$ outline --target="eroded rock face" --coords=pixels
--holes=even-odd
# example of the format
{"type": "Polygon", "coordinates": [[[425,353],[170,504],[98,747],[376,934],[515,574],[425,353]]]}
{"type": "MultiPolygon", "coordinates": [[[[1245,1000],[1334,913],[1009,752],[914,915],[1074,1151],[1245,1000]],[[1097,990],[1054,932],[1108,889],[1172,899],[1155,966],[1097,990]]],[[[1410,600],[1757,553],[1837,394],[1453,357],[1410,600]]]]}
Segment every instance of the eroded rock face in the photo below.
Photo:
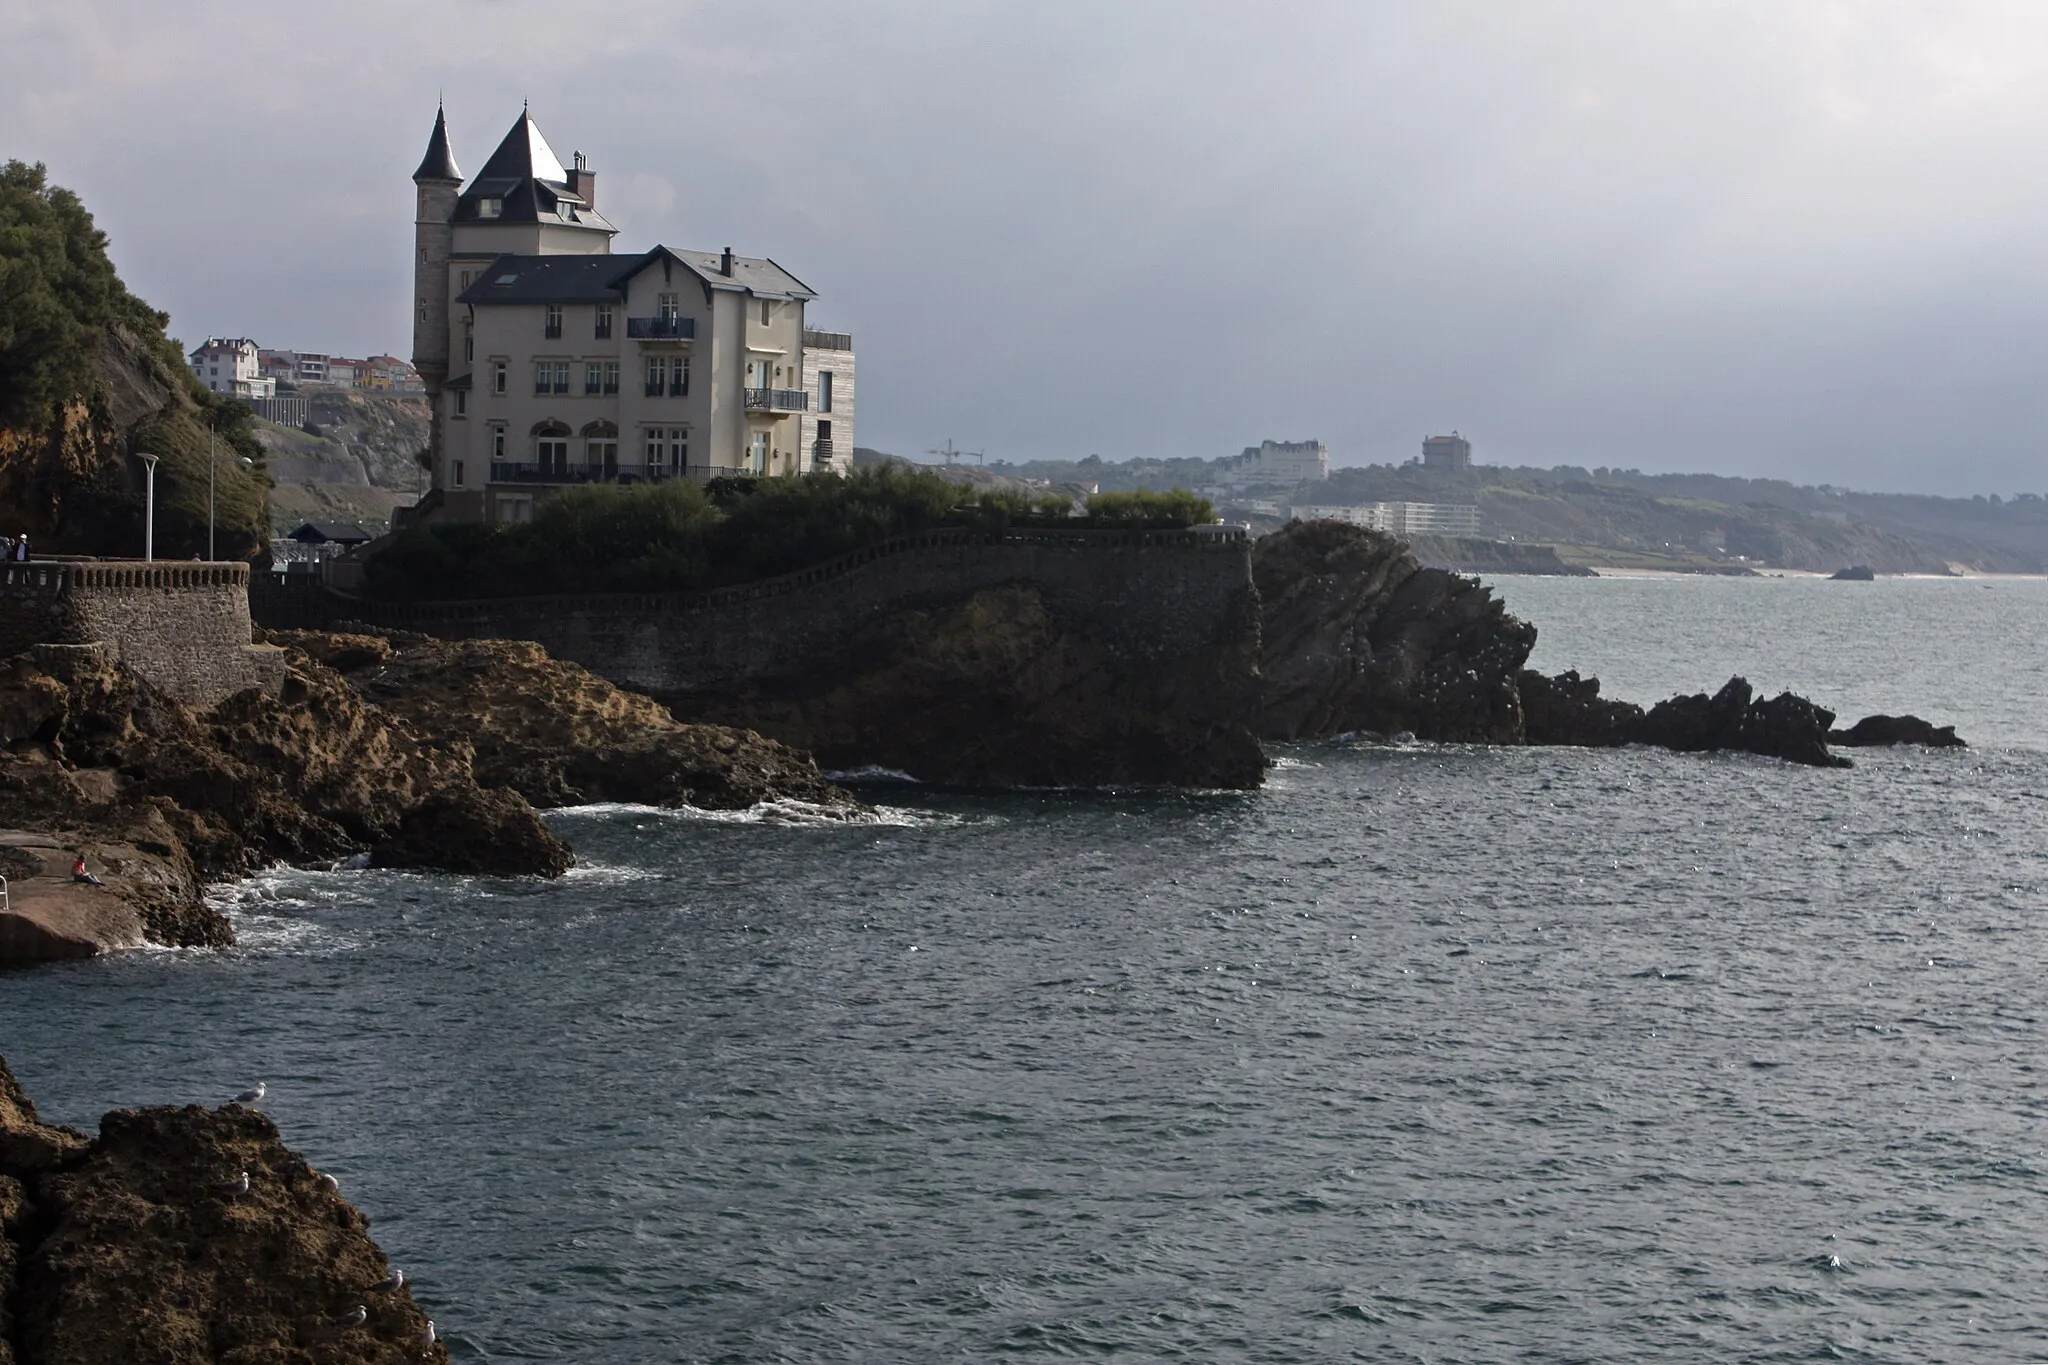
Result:
{"type": "Polygon", "coordinates": [[[1191,652],[1188,658],[1129,665],[1108,642],[1059,619],[1037,586],[1023,583],[982,589],[940,607],[900,610],[854,633],[812,661],[804,675],[672,699],[680,715],[755,729],[812,752],[828,767],[880,765],[936,782],[998,786],[1172,785],[1223,788],[1257,787],[1266,761],[1249,724],[1256,704],[1256,620],[1244,620],[1224,648],[1191,652]]]}
{"type": "Polygon", "coordinates": [[[327,665],[382,711],[407,719],[429,743],[464,752],[479,783],[513,789],[540,808],[610,801],[739,810],[770,800],[799,800],[827,810],[864,811],[845,791],[824,778],[810,755],[741,728],[680,723],[666,707],[646,696],[619,688],[578,665],[553,658],[537,643],[508,640],[445,640],[396,632],[382,636],[276,630],[265,637],[327,665]]]}
{"type": "Polygon", "coordinates": [[[368,1220],[283,1143],[268,1117],[236,1106],[121,1110],[105,1115],[97,1139],[41,1122],[0,1060],[0,1289],[0,1361],[13,1365],[104,1365],[108,1362],[268,1362],[281,1365],[446,1361],[445,1347],[425,1341],[427,1321],[407,1287],[378,1290],[391,1268],[367,1232],[368,1220]]]}
{"type": "Polygon", "coordinates": [[[1516,679],[1536,640],[1535,629],[1510,615],[1487,587],[1468,577],[1423,566],[1400,539],[1334,520],[1293,523],[1257,541],[1252,565],[1261,603],[1264,692],[1258,731],[1267,740],[1293,740],[1353,731],[1408,732],[1430,741],[1522,743],[1525,725],[1516,679]]]}

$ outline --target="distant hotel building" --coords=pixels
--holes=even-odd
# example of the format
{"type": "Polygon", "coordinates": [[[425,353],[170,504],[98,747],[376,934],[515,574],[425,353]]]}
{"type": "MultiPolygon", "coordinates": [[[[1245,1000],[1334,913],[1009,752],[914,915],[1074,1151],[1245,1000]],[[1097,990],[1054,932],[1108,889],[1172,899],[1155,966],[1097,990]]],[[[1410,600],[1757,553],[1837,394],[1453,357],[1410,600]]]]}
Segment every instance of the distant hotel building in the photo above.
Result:
{"type": "Polygon", "coordinates": [[[257,344],[245,338],[211,338],[188,355],[188,362],[194,374],[210,391],[244,399],[268,398],[275,394],[275,381],[262,375],[257,344]]]}
{"type": "Polygon", "coordinates": [[[1263,441],[1259,446],[1246,448],[1241,455],[1225,460],[1217,478],[1218,485],[1226,489],[1320,481],[1329,478],[1329,455],[1327,446],[1321,441],[1312,439],[1298,442],[1263,441]]]}
{"type": "Polygon", "coordinates": [[[429,519],[524,521],[550,488],[594,482],[639,482],[730,474],[786,475],[851,466],[854,360],[850,335],[809,329],[804,309],[816,295],[805,283],[770,259],[658,246],[632,256],[611,254],[616,230],[595,208],[595,176],[578,153],[566,169],[524,112],[476,176],[465,182],[453,158],[443,117],[438,114],[424,159],[413,176],[417,189],[413,359],[433,406],[432,488],[420,506],[429,519]]]}
{"type": "Polygon", "coordinates": [[[1429,436],[1424,440],[1422,460],[1425,468],[1453,472],[1465,471],[1471,467],[1471,443],[1454,431],[1450,436],[1429,436]]]}

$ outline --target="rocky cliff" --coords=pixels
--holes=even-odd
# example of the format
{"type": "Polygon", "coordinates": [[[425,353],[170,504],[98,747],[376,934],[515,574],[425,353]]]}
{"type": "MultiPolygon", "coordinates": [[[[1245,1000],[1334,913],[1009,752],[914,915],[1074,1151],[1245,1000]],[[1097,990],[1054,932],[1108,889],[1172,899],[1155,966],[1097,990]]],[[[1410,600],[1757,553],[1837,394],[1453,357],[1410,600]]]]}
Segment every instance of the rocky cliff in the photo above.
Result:
{"type": "Polygon", "coordinates": [[[267,1116],[239,1106],[117,1110],[103,1117],[97,1138],[43,1122],[0,1058],[0,1365],[106,1365],[111,1362],[199,1365],[230,1361],[284,1365],[363,1365],[448,1359],[408,1285],[390,1283],[391,1266],[368,1233],[369,1220],[284,1142],[267,1116]]]}
{"type": "MultiPolygon", "coordinates": [[[[1601,696],[1599,681],[1570,672],[1553,677],[1523,667],[1537,637],[1534,627],[1515,619],[1478,581],[1422,565],[1404,542],[1345,523],[1293,523],[1257,542],[1253,562],[1264,614],[1262,735],[1281,741],[1361,731],[1444,741],[1607,747],[1639,743],[1683,752],[1746,751],[1816,766],[1848,766],[1829,750],[1833,713],[1791,693],[1759,699],[1744,678],[1732,678],[1715,693],[1672,697],[1649,708],[1601,696]]],[[[1914,718],[1876,717],[1832,736],[1835,742],[1957,744],[1952,729],[1938,729],[1914,718]]]]}
{"type": "Polygon", "coordinates": [[[1291,740],[1355,731],[1409,733],[1426,740],[1521,743],[1525,732],[1516,676],[1535,644],[1536,630],[1510,615],[1486,586],[1453,572],[1424,567],[1404,541],[1334,520],[1292,523],[1256,542],[1252,567],[1261,602],[1263,701],[1257,729],[1268,740],[1291,740]]]}
{"type": "Polygon", "coordinates": [[[1223,643],[1175,657],[1134,662],[1102,633],[1057,613],[1039,585],[1021,582],[979,589],[950,601],[899,608],[871,621],[806,660],[803,672],[702,689],[670,699],[679,713],[694,719],[756,729],[812,753],[829,768],[873,765],[907,771],[928,782],[999,786],[1090,786],[1156,784],[1225,788],[1255,787],[1262,779],[1266,760],[1248,723],[1256,704],[1257,621],[1248,596],[1241,616],[1218,631],[1223,643]]]}

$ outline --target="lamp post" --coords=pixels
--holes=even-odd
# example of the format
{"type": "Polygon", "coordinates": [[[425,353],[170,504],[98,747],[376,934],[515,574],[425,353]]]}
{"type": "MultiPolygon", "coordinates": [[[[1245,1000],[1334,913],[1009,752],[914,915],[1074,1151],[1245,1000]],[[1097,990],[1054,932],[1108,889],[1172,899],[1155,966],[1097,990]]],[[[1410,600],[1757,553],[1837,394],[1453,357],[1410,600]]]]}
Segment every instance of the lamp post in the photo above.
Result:
{"type": "Polygon", "coordinates": [[[153,561],[154,475],[159,456],[146,452],[138,452],[139,457],[146,465],[146,475],[145,561],[153,561]]]}
{"type": "MultiPolygon", "coordinates": [[[[219,459],[214,453],[215,435],[213,428],[209,427],[209,520],[207,558],[210,563],[215,557],[216,515],[215,511],[216,469],[219,459]]],[[[247,457],[237,456],[231,461],[252,468],[255,462],[247,457]]]]}

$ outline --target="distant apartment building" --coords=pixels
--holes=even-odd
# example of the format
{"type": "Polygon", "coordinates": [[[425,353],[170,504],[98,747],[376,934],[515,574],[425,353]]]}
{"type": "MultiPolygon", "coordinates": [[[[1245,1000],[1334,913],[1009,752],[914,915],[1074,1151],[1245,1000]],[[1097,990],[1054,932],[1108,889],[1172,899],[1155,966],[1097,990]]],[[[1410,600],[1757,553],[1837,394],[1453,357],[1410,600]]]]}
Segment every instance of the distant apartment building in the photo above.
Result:
{"type": "Polygon", "coordinates": [[[330,382],[330,364],[332,357],[326,353],[314,353],[289,350],[264,350],[259,353],[259,362],[263,373],[279,382],[299,384],[305,383],[324,384],[330,382]]]}
{"type": "Polygon", "coordinates": [[[1294,484],[1328,479],[1329,474],[1328,447],[1321,440],[1277,441],[1268,439],[1256,447],[1247,447],[1241,455],[1224,460],[1217,477],[1218,484],[1226,489],[1279,484],[1294,484]]]}
{"type": "Polygon", "coordinates": [[[261,370],[258,346],[247,338],[210,338],[188,355],[188,362],[194,374],[210,391],[248,400],[272,397],[275,392],[275,381],[265,377],[261,370]]]}
{"type": "Polygon", "coordinates": [[[1424,438],[1422,461],[1426,469],[1460,472],[1471,468],[1471,443],[1455,432],[1447,436],[1432,436],[1424,438]]]}
{"type": "Polygon", "coordinates": [[[523,521],[553,488],[596,482],[641,482],[747,473],[772,477],[850,465],[854,357],[851,336],[808,328],[805,310],[815,293],[771,259],[658,245],[634,255],[613,255],[615,229],[595,208],[595,174],[578,154],[566,169],[528,115],[523,112],[475,177],[465,180],[455,164],[443,116],[437,116],[425,156],[413,177],[417,190],[413,361],[433,407],[432,488],[421,505],[428,519],[523,521]]]}
{"type": "Polygon", "coordinates": [[[1298,520],[1337,520],[1400,536],[1424,534],[1469,537],[1481,536],[1480,510],[1475,504],[1441,504],[1397,501],[1349,505],[1294,505],[1289,512],[1298,520]]]}

